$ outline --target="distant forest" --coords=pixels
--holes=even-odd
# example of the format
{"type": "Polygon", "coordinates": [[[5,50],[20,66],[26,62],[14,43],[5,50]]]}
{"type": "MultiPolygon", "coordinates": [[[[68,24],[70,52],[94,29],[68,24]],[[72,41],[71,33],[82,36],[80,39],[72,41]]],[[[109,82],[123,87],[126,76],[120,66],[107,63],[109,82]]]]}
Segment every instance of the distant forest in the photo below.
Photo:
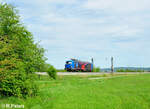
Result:
{"type": "MultiPolygon", "coordinates": [[[[120,71],[121,72],[126,71],[131,72],[129,71],[134,72],[139,71],[150,72],[150,68],[140,67],[115,67],[114,70],[114,72],[119,72],[120,71]]],[[[110,72],[112,70],[109,68],[101,68],[101,72],[110,72]]]]}

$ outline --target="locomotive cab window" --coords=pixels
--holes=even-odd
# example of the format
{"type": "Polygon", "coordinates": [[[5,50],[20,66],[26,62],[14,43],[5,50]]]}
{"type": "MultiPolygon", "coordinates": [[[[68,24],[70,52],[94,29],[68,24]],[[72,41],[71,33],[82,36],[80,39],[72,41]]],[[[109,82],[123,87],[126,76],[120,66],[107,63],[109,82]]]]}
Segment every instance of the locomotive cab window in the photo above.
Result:
{"type": "Polygon", "coordinates": [[[72,64],[72,62],[70,61],[65,62],[68,64],[72,64]]]}

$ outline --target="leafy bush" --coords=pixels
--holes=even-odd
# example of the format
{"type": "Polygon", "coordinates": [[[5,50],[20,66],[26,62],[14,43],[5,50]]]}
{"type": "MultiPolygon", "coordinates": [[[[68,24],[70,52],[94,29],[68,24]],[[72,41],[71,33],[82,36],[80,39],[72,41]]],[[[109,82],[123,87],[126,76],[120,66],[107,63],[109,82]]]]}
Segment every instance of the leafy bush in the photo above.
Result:
{"type": "Polygon", "coordinates": [[[27,78],[27,76],[21,74],[17,76],[5,77],[6,78],[2,80],[4,81],[1,81],[0,87],[0,91],[1,95],[6,96],[13,96],[20,97],[24,97],[24,98],[28,96],[33,96],[37,95],[37,90],[38,92],[37,87],[37,85],[30,80],[32,79],[27,78]]]}
{"type": "Polygon", "coordinates": [[[57,72],[68,72],[64,69],[57,69],[57,72]]]}
{"type": "Polygon", "coordinates": [[[55,68],[51,65],[48,69],[48,71],[47,71],[49,76],[53,78],[54,79],[56,79],[57,75],[57,72],[55,68]]]}
{"type": "Polygon", "coordinates": [[[21,97],[32,96],[37,95],[37,88],[33,80],[30,79],[32,78],[28,76],[25,72],[24,68],[24,64],[21,62],[17,60],[13,59],[13,62],[12,60],[6,61],[6,58],[5,61],[0,61],[1,65],[0,67],[5,66],[3,69],[1,67],[0,76],[0,94],[3,96],[12,96],[21,97]],[[7,63],[8,62],[9,62],[11,63],[7,63]],[[7,64],[7,66],[5,65],[7,64]]]}
{"type": "Polygon", "coordinates": [[[19,97],[32,96],[37,94],[37,88],[30,76],[32,76],[30,74],[36,71],[41,71],[43,68],[45,64],[44,49],[39,46],[39,45],[34,43],[32,34],[20,23],[18,12],[13,6],[6,4],[1,4],[0,2],[0,95],[7,96],[15,96],[19,97]]]}
{"type": "Polygon", "coordinates": [[[100,72],[100,68],[98,67],[94,67],[93,73],[94,72],[100,72]]]}

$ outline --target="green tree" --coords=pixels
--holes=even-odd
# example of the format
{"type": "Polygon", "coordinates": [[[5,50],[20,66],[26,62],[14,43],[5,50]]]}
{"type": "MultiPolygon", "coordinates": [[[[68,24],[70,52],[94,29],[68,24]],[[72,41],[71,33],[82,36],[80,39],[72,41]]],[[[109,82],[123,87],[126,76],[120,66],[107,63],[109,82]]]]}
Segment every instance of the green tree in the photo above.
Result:
{"type": "Polygon", "coordinates": [[[93,73],[94,72],[100,72],[100,68],[98,67],[94,67],[93,73]]]}
{"type": "Polygon", "coordinates": [[[28,95],[30,96],[36,94],[37,90],[36,86],[33,81],[31,83],[30,75],[27,75],[37,71],[41,71],[44,67],[46,58],[44,56],[44,50],[37,42],[35,45],[32,34],[26,29],[20,21],[19,17],[18,12],[12,5],[4,4],[0,4],[0,84],[0,93],[1,95],[10,96],[18,96],[20,97],[28,95]]]}

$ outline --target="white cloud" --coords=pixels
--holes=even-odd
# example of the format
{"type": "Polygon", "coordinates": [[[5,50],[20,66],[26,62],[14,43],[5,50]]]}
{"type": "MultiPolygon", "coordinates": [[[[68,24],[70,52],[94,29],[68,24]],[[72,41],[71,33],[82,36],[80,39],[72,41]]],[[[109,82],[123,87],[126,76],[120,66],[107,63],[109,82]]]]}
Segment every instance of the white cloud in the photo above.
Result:
{"type": "Polygon", "coordinates": [[[92,9],[97,10],[97,9],[109,11],[123,12],[127,12],[140,11],[150,9],[150,1],[148,0],[87,0],[89,1],[85,3],[83,7],[90,9],[92,9]]]}
{"type": "Polygon", "coordinates": [[[47,0],[47,2],[48,2],[52,3],[50,2],[57,3],[70,4],[76,3],[78,1],[76,0],[47,0]]]}
{"type": "MultiPolygon", "coordinates": [[[[32,5],[30,4],[34,5],[35,4],[40,6],[54,4],[52,3],[57,4],[60,3],[58,4],[63,4],[68,5],[73,4],[77,2],[77,0],[45,0],[47,1],[39,0],[31,0],[33,1],[22,0],[21,2],[25,4],[29,4],[32,5]]],[[[21,0],[18,0],[19,1],[21,0]]],[[[44,7],[43,6],[43,8],[44,8],[44,7]]],[[[16,0],[15,0],[15,1],[16,1],[16,0]]]]}
{"type": "Polygon", "coordinates": [[[0,3],[7,1],[5,0],[0,0],[0,3]]]}

